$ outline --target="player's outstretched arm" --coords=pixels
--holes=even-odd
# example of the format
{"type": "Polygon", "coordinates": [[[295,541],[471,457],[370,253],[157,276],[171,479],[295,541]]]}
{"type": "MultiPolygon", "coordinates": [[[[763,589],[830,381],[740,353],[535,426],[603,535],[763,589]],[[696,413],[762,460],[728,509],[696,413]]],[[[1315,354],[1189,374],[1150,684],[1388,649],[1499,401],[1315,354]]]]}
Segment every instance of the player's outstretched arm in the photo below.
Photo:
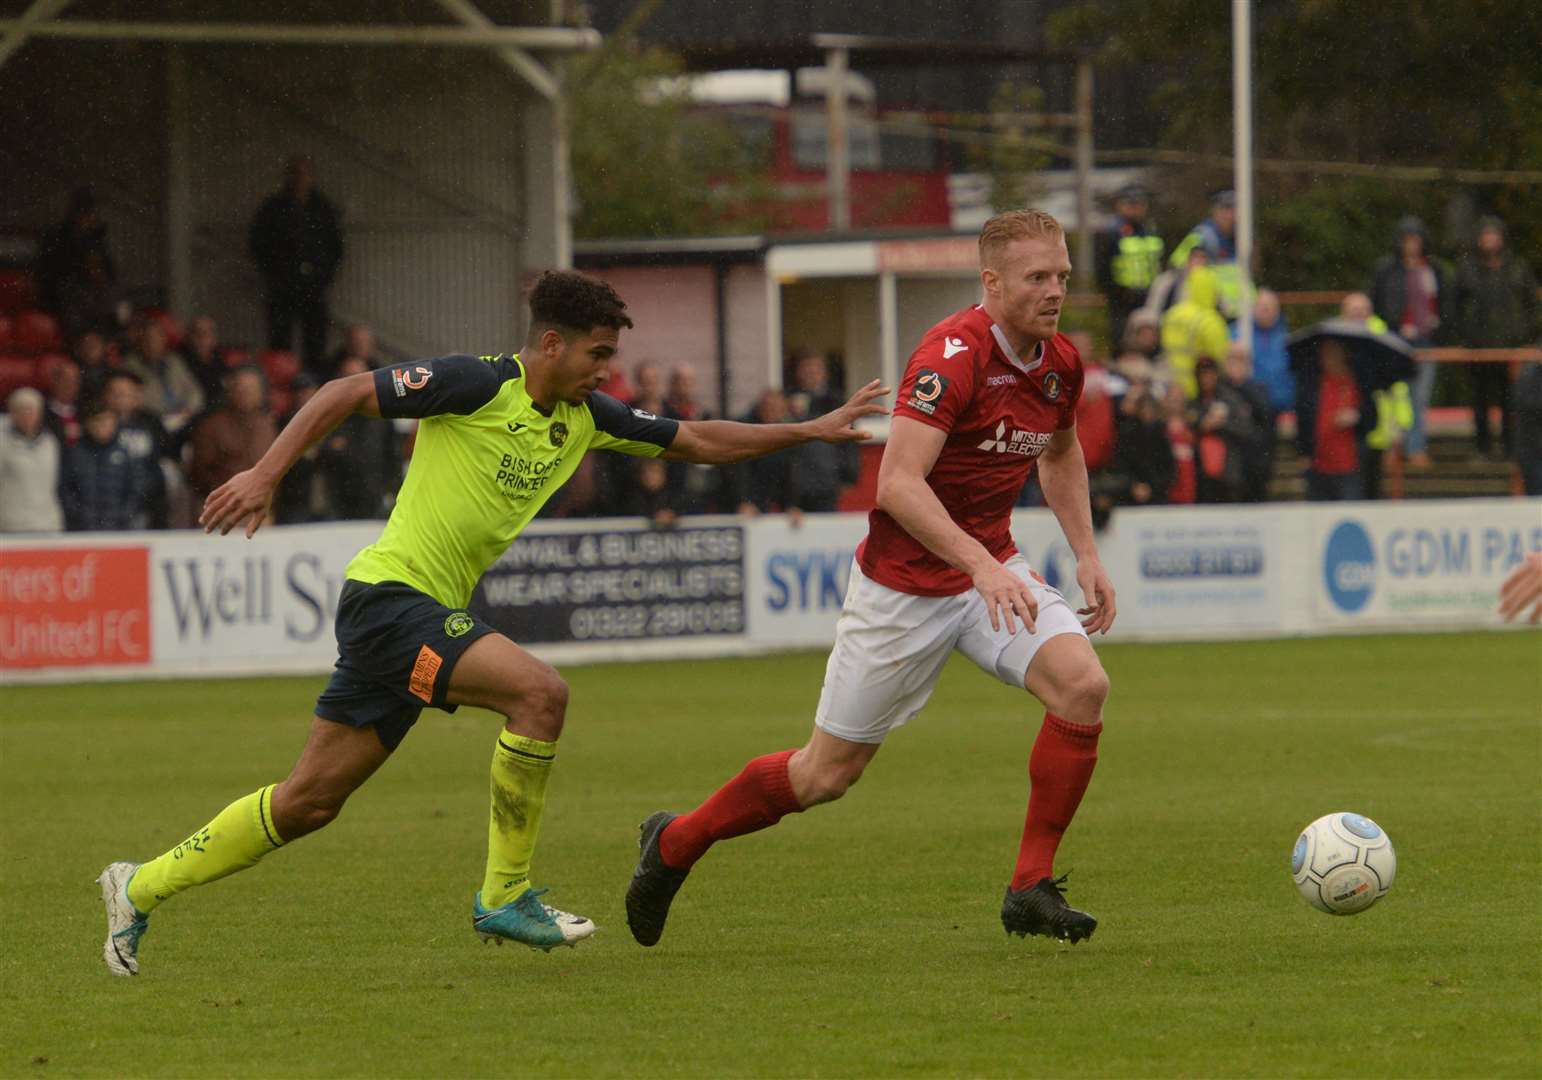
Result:
{"type": "Polygon", "coordinates": [[[703,464],[729,464],[746,460],[812,441],[843,443],[864,441],[871,438],[871,433],[855,429],[854,422],[863,417],[884,414],[888,411],[875,400],[890,392],[877,379],[859,390],[841,407],[825,415],[798,423],[782,424],[749,424],[731,421],[682,421],[673,441],[662,456],[667,459],[703,464]]]}
{"type": "Polygon", "coordinates": [[[1037,603],[1024,581],[1001,565],[985,547],[955,523],[926,480],[945,444],[947,431],[900,415],[893,422],[878,477],[877,506],[935,555],[971,577],[975,589],[981,594],[993,629],[1016,633],[1016,618],[1031,632],[1035,629],[1037,603]]]}
{"type": "Polygon", "coordinates": [[[1529,605],[1534,605],[1528,621],[1533,624],[1542,623],[1542,550],[1531,553],[1511,571],[1501,586],[1499,613],[1505,621],[1510,621],[1522,614],[1529,605]]]}
{"type": "Polygon", "coordinates": [[[380,416],[373,373],[366,372],[325,383],[298,412],[255,466],[236,475],[209,494],[198,520],[206,533],[218,530],[223,536],[244,523],[246,536],[250,538],[271,515],[271,505],[277,486],[287,472],[306,450],[332,431],[349,416],[357,412],[376,417],[380,416]]]}
{"type": "Polygon", "coordinates": [[[1038,470],[1047,505],[1053,512],[1077,561],[1077,580],[1087,604],[1077,612],[1087,633],[1106,633],[1113,623],[1116,613],[1115,590],[1098,554],[1091,519],[1090,494],[1085,460],[1074,427],[1055,432],[1039,460],[1038,470]]]}

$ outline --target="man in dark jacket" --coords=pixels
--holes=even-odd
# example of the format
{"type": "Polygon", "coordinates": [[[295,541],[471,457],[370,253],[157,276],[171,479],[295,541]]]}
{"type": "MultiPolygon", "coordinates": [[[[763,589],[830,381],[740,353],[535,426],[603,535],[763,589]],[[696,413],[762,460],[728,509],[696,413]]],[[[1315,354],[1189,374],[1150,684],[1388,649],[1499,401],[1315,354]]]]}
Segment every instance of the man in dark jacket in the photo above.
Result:
{"type": "MultiPolygon", "coordinates": [[[[1477,251],[1462,259],[1454,285],[1459,341],[1468,348],[1514,348],[1535,340],[1538,327],[1537,282],[1530,267],[1507,249],[1505,227],[1497,217],[1486,217],[1479,222],[1477,251]]],[[[1507,457],[1510,446],[1511,428],[1508,399],[1508,365],[1503,363],[1474,363],[1466,365],[1471,382],[1476,440],[1479,453],[1490,456],[1494,450],[1490,427],[1489,408],[1497,403],[1501,410],[1500,442],[1507,457]]]]}
{"type": "Polygon", "coordinates": [[[1121,188],[1115,197],[1115,221],[1096,236],[1095,268],[1098,284],[1107,300],[1110,322],[1110,346],[1116,349],[1123,341],[1129,314],[1144,305],[1152,284],[1162,269],[1163,243],[1155,228],[1147,219],[1149,193],[1141,185],[1131,184],[1121,188]]]}
{"type": "MultiPolygon", "coordinates": [[[[841,490],[857,480],[860,464],[856,443],[840,446],[811,442],[792,450],[791,476],[789,486],[790,507],[809,512],[830,512],[836,510],[841,490]]],[[[796,388],[788,397],[794,417],[800,421],[829,411],[830,402],[842,400],[830,390],[827,360],[816,352],[805,352],[797,357],[794,373],[796,388]]]]}
{"type": "MultiPolygon", "coordinates": [[[[771,513],[787,509],[790,502],[789,488],[793,458],[793,451],[784,450],[723,468],[730,476],[735,508],[743,514],[771,513]]],[[[778,389],[768,387],[759,397],[750,413],[739,419],[746,423],[783,423],[791,419],[785,395],[778,389]]]]}
{"type": "MultiPolygon", "coordinates": [[[[1429,256],[1427,231],[1421,219],[1409,215],[1398,222],[1393,251],[1381,259],[1376,266],[1370,296],[1375,315],[1417,349],[1434,345],[1437,334],[1450,319],[1452,292],[1446,266],[1429,256]]],[[[1427,468],[1430,463],[1427,447],[1426,415],[1438,369],[1436,364],[1420,364],[1412,386],[1413,425],[1408,433],[1406,447],[1412,467],[1427,468]]]]}
{"type": "Polygon", "coordinates": [[[292,345],[293,324],[299,320],[302,338],[302,359],[306,367],[321,378],[328,323],[327,293],[344,252],[338,218],[332,203],[316,188],[313,162],[306,156],[296,156],[289,159],[285,186],[265,201],[254,218],[249,231],[249,249],[264,278],[268,291],[269,348],[288,350],[292,345]]]}
{"type": "Polygon", "coordinates": [[[82,439],[66,451],[60,482],[60,500],[64,510],[67,528],[73,531],[127,530],[143,526],[146,509],[145,472],[141,462],[134,458],[120,436],[117,416],[102,398],[88,402],[83,408],[82,439]]]}
{"type": "Polygon", "coordinates": [[[1512,398],[1514,409],[1514,444],[1515,457],[1521,472],[1525,493],[1529,496],[1542,496],[1542,363],[1532,362],[1524,366],[1513,387],[1512,398]]]}
{"type": "MultiPolygon", "coordinates": [[[[386,517],[387,496],[394,493],[401,481],[397,435],[392,425],[380,423],[355,412],[318,445],[317,472],[323,479],[329,507],[335,520],[366,520],[386,517]]],[[[363,358],[346,359],[337,372],[340,379],[369,370],[363,358]]]]}
{"type": "Polygon", "coordinates": [[[107,242],[107,227],[98,215],[95,195],[88,186],[73,191],[65,219],[46,232],[40,240],[35,268],[42,306],[57,316],[66,334],[72,337],[89,329],[103,329],[112,322],[117,270],[107,242]]]}
{"type": "Polygon", "coordinates": [[[174,444],[157,416],[143,408],[143,384],[138,375],[125,369],[115,369],[108,375],[103,390],[103,401],[117,415],[120,443],[144,473],[145,505],[145,527],[166,528],[169,522],[168,490],[161,459],[175,460],[174,444]]]}

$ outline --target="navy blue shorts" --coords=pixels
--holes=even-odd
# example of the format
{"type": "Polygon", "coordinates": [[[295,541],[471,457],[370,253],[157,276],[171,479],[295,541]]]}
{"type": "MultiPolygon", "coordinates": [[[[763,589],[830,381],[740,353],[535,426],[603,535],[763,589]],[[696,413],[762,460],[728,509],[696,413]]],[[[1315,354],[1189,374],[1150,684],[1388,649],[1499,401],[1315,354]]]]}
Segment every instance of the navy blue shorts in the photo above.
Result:
{"type": "Polygon", "coordinates": [[[351,579],[344,582],[335,624],[339,655],[335,671],[316,703],[316,714],[324,719],[358,727],[373,726],[384,747],[394,751],[426,706],[453,712],[457,706],[445,704],[452,669],[471,644],[495,630],[464,610],[450,609],[417,589],[400,582],[362,583],[351,579]]]}

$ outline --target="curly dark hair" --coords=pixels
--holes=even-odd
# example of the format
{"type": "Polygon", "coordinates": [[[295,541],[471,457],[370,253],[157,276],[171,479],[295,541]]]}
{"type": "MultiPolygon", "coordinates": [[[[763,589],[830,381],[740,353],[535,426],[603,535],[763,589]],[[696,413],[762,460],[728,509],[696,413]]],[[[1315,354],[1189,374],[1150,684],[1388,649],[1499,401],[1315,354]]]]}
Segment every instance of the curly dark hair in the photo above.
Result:
{"type": "Polygon", "coordinates": [[[557,329],[568,336],[586,333],[598,325],[618,330],[633,327],[633,322],[625,312],[626,305],[608,284],[575,271],[565,270],[549,270],[542,273],[529,294],[532,334],[548,328],[557,329]]]}

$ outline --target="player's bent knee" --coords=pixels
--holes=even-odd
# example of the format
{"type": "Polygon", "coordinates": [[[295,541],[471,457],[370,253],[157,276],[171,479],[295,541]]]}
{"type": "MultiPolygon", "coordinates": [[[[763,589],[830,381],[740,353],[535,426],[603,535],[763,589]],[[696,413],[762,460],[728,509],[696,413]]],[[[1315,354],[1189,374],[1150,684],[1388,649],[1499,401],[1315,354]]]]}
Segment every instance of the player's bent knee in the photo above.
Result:
{"type": "Polygon", "coordinates": [[[1099,722],[1110,690],[1110,680],[1099,664],[1094,663],[1078,673],[1067,689],[1067,702],[1064,707],[1065,719],[1078,723],[1090,725],[1099,722]]]}
{"type": "Polygon", "coordinates": [[[510,722],[528,730],[524,733],[547,740],[555,740],[561,733],[569,698],[569,687],[553,668],[543,668],[535,678],[527,678],[520,687],[517,695],[508,701],[502,710],[510,722]]]}
{"type": "Polygon", "coordinates": [[[825,765],[814,772],[805,795],[805,805],[810,806],[838,800],[862,777],[866,763],[848,762],[836,762],[825,765]]]}
{"type": "Polygon", "coordinates": [[[271,805],[275,827],[286,842],[317,831],[334,821],[341,811],[347,796],[313,791],[289,791],[283,783],[274,790],[271,805]]]}

